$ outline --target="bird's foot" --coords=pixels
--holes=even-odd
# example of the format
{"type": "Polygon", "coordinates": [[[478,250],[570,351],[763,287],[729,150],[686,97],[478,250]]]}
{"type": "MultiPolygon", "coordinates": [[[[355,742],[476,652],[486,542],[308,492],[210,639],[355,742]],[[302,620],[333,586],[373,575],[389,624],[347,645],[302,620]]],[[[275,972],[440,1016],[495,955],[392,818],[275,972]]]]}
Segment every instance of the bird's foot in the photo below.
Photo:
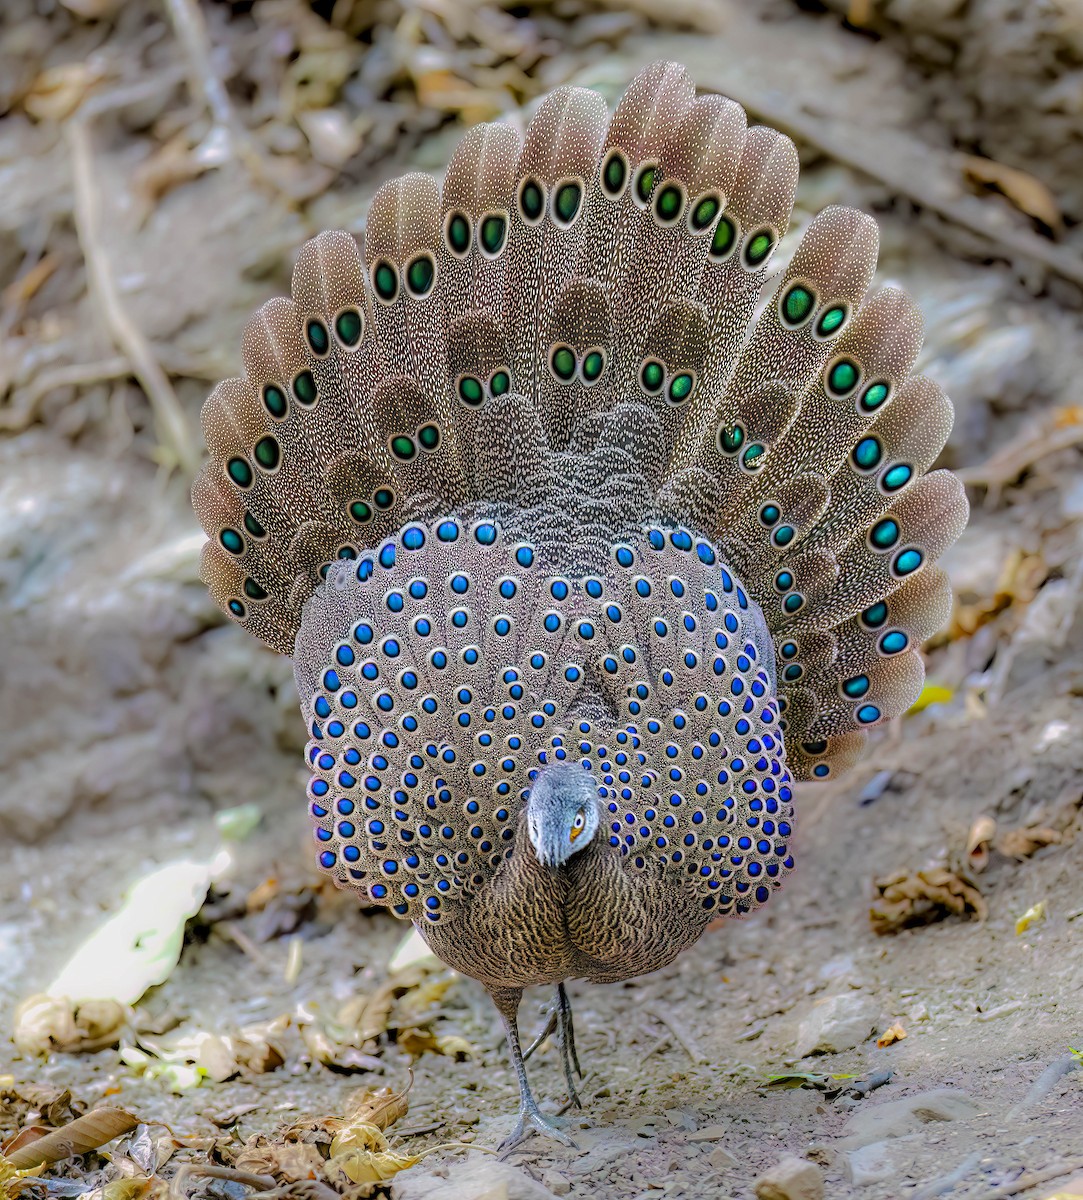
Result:
{"type": "Polygon", "coordinates": [[[557,1031],[558,1010],[555,1004],[549,1010],[546,1026],[523,1053],[524,1062],[529,1060],[542,1043],[557,1031]]]}
{"type": "Polygon", "coordinates": [[[521,1103],[517,1123],[513,1130],[498,1148],[500,1154],[505,1155],[517,1147],[534,1132],[554,1139],[571,1149],[579,1149],[578,1145],[560,1126],[555,1118],[546,1118],[534,1103],[521,1103]]]}

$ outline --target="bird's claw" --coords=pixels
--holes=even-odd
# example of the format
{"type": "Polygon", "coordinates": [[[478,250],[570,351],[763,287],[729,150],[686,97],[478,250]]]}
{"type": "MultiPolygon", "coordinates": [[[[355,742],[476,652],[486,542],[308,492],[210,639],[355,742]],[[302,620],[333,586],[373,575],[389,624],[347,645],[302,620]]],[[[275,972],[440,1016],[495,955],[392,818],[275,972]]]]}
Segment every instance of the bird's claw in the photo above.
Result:
{"type": "Polygon", "coordinates": [[[501,1155],[505,1155],[515,1149],[533,1132],[552,1138],[569,1148],[579,1150],[578,1144],[560,1128],[555,1118],[546,1118],[536,1106],[521,1105],[516,1125],[510,1134],[500,1145],[498,1149],[501,1155]]]}

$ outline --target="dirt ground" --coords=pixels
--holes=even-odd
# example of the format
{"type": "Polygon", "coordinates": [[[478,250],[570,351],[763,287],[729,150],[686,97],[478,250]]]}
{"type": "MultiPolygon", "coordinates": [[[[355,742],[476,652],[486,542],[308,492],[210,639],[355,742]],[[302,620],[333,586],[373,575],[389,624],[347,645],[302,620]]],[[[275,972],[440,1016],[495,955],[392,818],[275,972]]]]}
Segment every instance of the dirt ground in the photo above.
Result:
{"type": "MultiPolygon", "coordinates": [[[[1083,1196],[1083,992],[1083,610],[1081,599],[1083,214],[1076,148],[1083,139],[1083,15],[1077,3],[715,3],[491,6],[481,3],[206,4],[193,26],[191,5],[13,0],[0,18],[0,907],[0,1147],[22,1126],[60,1124],[84,1106],[115,1105],[175,1137],[148,1152],[145,1130],[25,1183],[35,1196],[141,1197],[372,1194],[380,1186],[327,1177],[306,1156],[359,1090],[410,1085],[409,1112],[385,1132],[401,1156],[445,1145],[386,1184],[398,1199],[753,1197],[754,1182],[790,1154],[813,1166],[829,1198],[981,1200],[1083,1196]],[[906,283],[923,307],[929,328],[920,368],[948,388],[958,415],[944,461],[964,474],[974,510],[970,528],[945,561],[957,593],[952,626],[931,644],[925,707],[882,731],[851,778],[797,791],[796,878],[760,915],[714,928],[671,968],[617,987],[571,986],[586,1105],[567,1114],[578,1151],[534,1138],[502,1162],[490,1153],[511,1127],[517,1092],[498,1021],[480,986],[422,963],[391,972],[406,926],[323,887],[310,867],[300,751],[304,739],[289,666],[222,623],[195,576],[201,538],[186,499],[200,404],[211,381],[239,369],[239,330],[252,307],[286,288],[295,249],[321,227],[360,229],[365,200],[385,177],[411,167],[439,170],[464,122],[510,114],[552,84],[574,78],[616,95],[641,63],[663,56],[685,60],[704,88],[726,92],[797,139],[805,168],[787,252],[814,211],[836,201],[873,210],[882,226],[881,279],[906,283]],[[135,881],[170,860],[211,858],[222,837],[214,814],[254,803],[261,814],[188,929],[178,966],[89,1051],[15,1045],[18,1005],[47,985],[135,881]],[[926,913],[929,923],[885,933],[885,924],[926,913]]],[[[545,1110],[566,1103],[557,1048],[546,1042],[529,1066],[545,1110]]],[[[540,992],[520,1012],[526,1034],[542,1027],[540,992]]]]}

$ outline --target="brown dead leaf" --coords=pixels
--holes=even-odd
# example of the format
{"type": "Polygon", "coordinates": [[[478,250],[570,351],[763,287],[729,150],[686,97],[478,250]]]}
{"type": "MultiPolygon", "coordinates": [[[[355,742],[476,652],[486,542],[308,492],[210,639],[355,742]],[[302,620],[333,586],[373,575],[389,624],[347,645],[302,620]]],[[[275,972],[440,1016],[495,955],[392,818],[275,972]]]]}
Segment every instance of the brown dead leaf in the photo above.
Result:
{"type": "Polygon", "coordinates": [[[906,1031],[900,1023],[896,1022],[884,1031],[877,1039],[877,1046],[880,1048],[885,1048],[908,1037],[906,1031]]]}
{"type": "Polygon", "coordinates": [[[295,1182],[322,1178],[324,1159],[317,1146],[307,1142],[271,1142],[265,1135],[256,1135],[247,1142],[233,1164],[237,1169],[256,1174],[270,1175],[279,1181],[295,1182]]]}
{"type": "Polygon", "coordinates": [[[875,933],[882,935],[895,933],[903,929],[937,922],[951,915],[960,916],[972,915],[983,921],[989,913],[984,899],[973,882],[962,875],[945,867],[937,867],[913,872],[901,871],[874,881],[878,894],[870,908],[870,920],[875,933]]]}
{"type": "Polygon", "coordinates": [[[1045,846],[1063,843],[1063,835],[1057,830],[1043,826],[1032,826],[1005,831],[996,841],[995,850],[1004,856],[1021,861],[1031,856],[1045,846]]]}
{"type": "Polygon", "coordinates": [[[1052,193],[1045,183],[1029,173],[980,156],[966,155],[963,159],[963,173],[970,182],[1002,194],[1020,211],[1037,220],[1054,232],[1059,232],[1063,225],[1062,214],[1052,193]]]}
{"type": "Polygon", "coordinates": [[[982,872],[988,864],[991,844],[996,834],[996,820],[987,815],[982,815],[974,821],[968,836],[966,852],[968,868],[976,872],[982,872]]]}
{"type": "Polygon", "coordinates": [[[466,1039],[458,1035],[436,1033],[430,1028],[408,1028],[399,1030],[396,1041],[400,1048],[404,1049],[415,1060],[428,1052],[440,1054],[460,1061],[474,1055],[475,1050],[466,1039]]]}
{"type": "Polygon", "coordinates": [[[387,1149],[362,1150],[358,1149],[334,1157],[327,1162],[327,1174],[332,1184],[341,1187],[345,1181],[354,1184],[369,1184],[385,1182],[401,1171],[416,1165],[421,1159],[421,1155],[403,1155],[387,1149]]]}
{"type": "Polygon", "coordinates": [[[133,1129],[140,1123],[138,1118],[125,1110],[117,1108],[99,1108],[91,1111],[60,1128],[6,1155],[8,1164],[18,1170],[57,1162],[98,1148],[133,1129]]]}
{"type": "Polygon", "coordinates": [[[381,1088],[376,1090],[364,1089],[352,1094],[347,1103],[345,1117],[346,1123],[360,1122],[372,1125],[384,1131],[408,1113],[408,1091],[413,1082],[412,1074],[409,1086],[401,1092],[396,1093],[390,1088],[381,1088]]]}

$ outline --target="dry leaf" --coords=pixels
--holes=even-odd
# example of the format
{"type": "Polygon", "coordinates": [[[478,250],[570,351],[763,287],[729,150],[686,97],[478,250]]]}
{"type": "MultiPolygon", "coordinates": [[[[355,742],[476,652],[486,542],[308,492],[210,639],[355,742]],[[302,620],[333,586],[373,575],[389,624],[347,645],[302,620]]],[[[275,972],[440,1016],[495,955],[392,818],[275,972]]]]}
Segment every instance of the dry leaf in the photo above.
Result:
{"type": "Polygon", "coordinates": [[[885,1048],[907,1037],[907,1033],[901,1024],[897,1022],[887,1028],[877,1039],[877,1046],[880,1048],[885,1048]]]}
{"type": "Polygon", "coordinates": [[[914,872],[902,871],[875,881],[878,895],[870,908],[870,919],[874,932],[882,935],[894,933],[905,928],[936,922],[950,915],[963,916],[971,914],[983,921],[989,912],[985,901],[972,881],[946,868],[938,867],[914,872]]]}
{"type": "Polygon", "coordinates": [[[353,1184],[379,1183],[386,1181],[401,1171],[416,1165],[421,1159],[420,1155],[403,1155],[386,1150],[356,1150],[331,1158],[327,1164],[327,1171],[332,1183],[342,1183],[335,1178],[338,1172],[353,1184]]]}
{"type": "Polygon", "coordinates": [[[983,157],[968,155],[963,158],[963,172],[971,182],[993,189],[1006,197],[1017,209],[1039,221],[1052,231],[1059,231],[1062,227],[1062,215],[1051,191],[1041,180],[1026,172],[983,157]]]}
{"type": "Polygon", "coordinates": [[[24,1169],[42,1164],[50,1164],[97,1149],[139,1125],[139,1119],[127,1111],[117,1108],[102,1108],[91,1111],[58,1129],[7,1156],[8,1165],[17,1169],[24,1169]]]}
{"type": "Polygon", "coordinates": [[[991,843],[996,834],[996,820],[987,815],[983,815],[974,822],[968,836],[966,853],[968,866],[976,872],[982,872],[988,864],[991,843]]]}
{"type": "Polygon", "coordinates": [[[398,1094],[386,1087],[374,1091],[366,1089],[355,1093],[348,1102],[346,1110],[346,1122],[359,1122],[375,1126],[384,1131],[408,1113],[408,1087],[398,1094]]]}
{"type": "Polygon", "coordinates": [[[237,1169],[256,1174],[272,1175],[278,1181],[298,1182],[302,1180],[322,1178],[324,1159],[317,1146],[310,1143],[298,1142],[271,1143],[262,1135],[258,1135],[246,1144],[233,1164],[237,1169]]]}
{"type": "Polygon", "coordinates": [[[1018,937],[1025,933],[1032,925],[1045,919],[1047,914],[1047,902],[1043,900],[1032,906],[1021,916],[1015,921],[1015,931],[1018,937]]]}

